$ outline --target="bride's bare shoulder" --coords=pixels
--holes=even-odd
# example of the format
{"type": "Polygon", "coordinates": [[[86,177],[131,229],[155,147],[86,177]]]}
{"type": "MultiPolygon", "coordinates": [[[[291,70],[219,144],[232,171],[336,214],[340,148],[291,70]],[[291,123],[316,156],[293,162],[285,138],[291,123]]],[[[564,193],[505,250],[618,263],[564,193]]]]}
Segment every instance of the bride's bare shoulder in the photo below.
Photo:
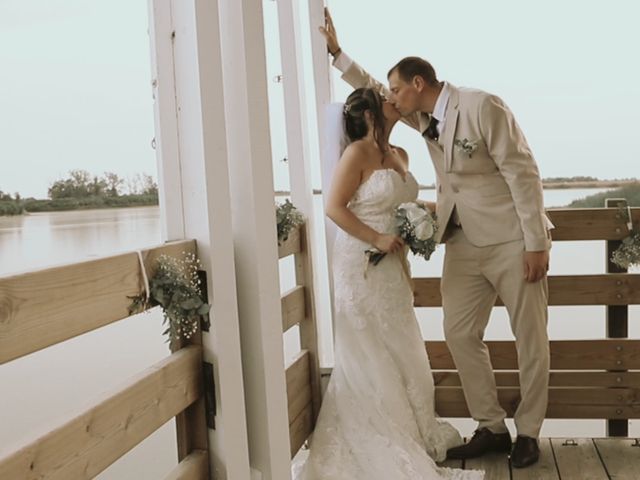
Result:
{"type": "Polygon", "coordinates": [[[342,160],[347,160],[351,162],[359,163],[366,162],[370,155],[370,147],[365,141],[358,140],[349,144],[344,151],[342,156],[342,160]]]}

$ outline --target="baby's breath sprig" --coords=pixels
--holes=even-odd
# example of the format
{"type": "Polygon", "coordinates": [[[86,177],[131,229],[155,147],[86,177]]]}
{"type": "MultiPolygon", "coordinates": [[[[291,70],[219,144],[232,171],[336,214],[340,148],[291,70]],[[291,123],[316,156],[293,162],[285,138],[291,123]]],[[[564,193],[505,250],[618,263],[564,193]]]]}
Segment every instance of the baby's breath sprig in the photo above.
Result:
{"type": "Polygon", "coordinates": [[[154,306],[161,306],[164,317],[163,324],[167,327],[163,333],[168,336],[168,341],[172,343],[181,338],[189,339],[196,333],[201,317],[209,312],[211,306],[204,302],[201,287],[201,281],[198,275],[198,270],[202,268],[200,262],[194,253],[183,252],[183,258],[181,259],[166,255],[159,256],[157,269],[153,277],[149,281],[149,298],[143,293],[131,298],[132,302],[129,308],[129,314],[135,314],[154,306]]]}
{"type": "Polygon", "coordinates": [[[629,236],[623,239],[621,244],[612,254],[611,261],[615,264],[624,269],[627,269],[632,266],[640,266],[640,230],[637,225],[633,224],[630,207],[625,206],[620,209],[620,215],[626,224],[629,230],[629,236]]]}
{"type": "Polygon", "coordinates": [[[287,199],[286,199],[284,203],[276,205],[276,217],[277,225],[278,245],[285,241],[286,241],[291,230],[304,224],[305,219],[301,212],[287,199]]]}

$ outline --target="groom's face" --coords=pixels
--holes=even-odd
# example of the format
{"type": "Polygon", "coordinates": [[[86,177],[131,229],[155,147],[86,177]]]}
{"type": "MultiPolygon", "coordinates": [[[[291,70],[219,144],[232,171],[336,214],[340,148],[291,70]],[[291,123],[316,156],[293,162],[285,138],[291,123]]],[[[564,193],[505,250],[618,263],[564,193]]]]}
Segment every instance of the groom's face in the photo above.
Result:
{"type": "Polygon", "coordinates": [[[419,93],[415,86],[411,83],[406,82],[399,76],[397,71],[393,71],[388,79],[391,95],[389,99],[403,116],[406,116],[415,113],[419,108],[419,93]]]}

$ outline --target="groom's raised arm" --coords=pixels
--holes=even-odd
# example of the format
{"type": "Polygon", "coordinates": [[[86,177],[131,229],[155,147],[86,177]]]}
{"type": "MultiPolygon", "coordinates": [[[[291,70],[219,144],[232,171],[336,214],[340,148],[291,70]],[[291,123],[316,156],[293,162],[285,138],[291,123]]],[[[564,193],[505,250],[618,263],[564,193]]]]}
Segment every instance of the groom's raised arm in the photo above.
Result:
{"type": "MultiPolygon", "coordinates": [[[[342,74],[341,78],[355,88],[373,88],[386,98],[390,98],[391,93],[386,86],[374,78],[356,62],[340,49],[332,62],[333,66],[339,70],[342,74]]],[[[415,113],[400,119],[409,126],[420,132],[420,124],[419,113],[415,113]]]]}
{"type": "MultiPolygon", "coordinates": [[[[391,98],[391,93],[385,85],[378,81],[347,55],[342,50],[338,41],[336,30],[328,8],[325,8],[325,25],[319,27],[319,30],[326,40],[329,53],[334,57],[333,65],[343,73],[342,78],[348,83],[355,88],[373,88],[386,98],[391,98]]],[[[417,112],[409,116],[401,118],[403,122],[422,133],[420,126],[420,116],[417,112]]]]}

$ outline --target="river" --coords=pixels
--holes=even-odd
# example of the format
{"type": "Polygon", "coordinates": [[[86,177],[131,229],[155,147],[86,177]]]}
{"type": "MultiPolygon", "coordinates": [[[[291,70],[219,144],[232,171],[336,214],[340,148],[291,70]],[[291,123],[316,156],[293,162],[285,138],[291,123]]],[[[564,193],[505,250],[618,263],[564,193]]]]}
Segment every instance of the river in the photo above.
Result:
{"type": "MultiPolygon", "coordinates": [[[[153,312],[132,317],[9,363],[0,367],[0,426],[0,455],[51,429],[92,403],[100,394],[121,384],[125,379],[166,356],[168,349],[161,334],[161,313],[153,312]]],[[[40,213],[16,217],[0,217],[0,275],[7,275],[161,244],[159,208],[155,207],[40,213]]],[[[138,480],[162,478],[176,464],[175,429],[172,420],[96,478],[106,480],[138,480]]],[[[600,338],[604,336],[604,307],[550,307],[549,331],[551,339],[600,338]]],[[[558,242],[553,246],[550,274],[572,274],[603,273],[605,269],[604,242],[558,242]]],[[[551,421],[546,421],[542,434],[546,436],[601,436],[605,434],[603,421],[551,421]]],[[[423,336],[428,339],[442,339],[441,310],[434,308],[417,309],[423,336]]],[[[569,189],[565,190],[545,190],[545,204],[550,207],[566,205],[572,200],[596,193],[602,189],[569,189]]],[[[486,334],[489,339],[512,339],[504,309],[496,308],[486,334]]],[[[412,260],[414,276],[440,276],[443,249],[438,249],[430,262],[412,260]]],[[[329,321],[324,320],[320,337],[323,364],[331,364],[329,321]]],[[[293,281],[292,264],[281,260],[281,290],[289,288],[293,281]]],[[[326,288],[319,288],[318,317],[326,320],[328,309],[326,288]]],[[[295,332],[285,337],[285,357],[290,358],[298,348],[295,332]]],[[[455,420],[465,435],[471,433],[472,425],[469,420],[455,420]]],[[[630,337],[640,339],[640,326],[630,322],[630,337]]],[[[631,435],[640,436],[639,422],[631,422],[631,435]]],[[[435,191],[422,191],[421,198],[433,199],[435,191]]],[[[316,215],[321,215],[321,199],[316,195],[316,215]]],[[[640,312],[634,305],[629,315],[637,317],[640,312]]],[[[318,274],[326,279],[326,268],[318,274]]]]}

